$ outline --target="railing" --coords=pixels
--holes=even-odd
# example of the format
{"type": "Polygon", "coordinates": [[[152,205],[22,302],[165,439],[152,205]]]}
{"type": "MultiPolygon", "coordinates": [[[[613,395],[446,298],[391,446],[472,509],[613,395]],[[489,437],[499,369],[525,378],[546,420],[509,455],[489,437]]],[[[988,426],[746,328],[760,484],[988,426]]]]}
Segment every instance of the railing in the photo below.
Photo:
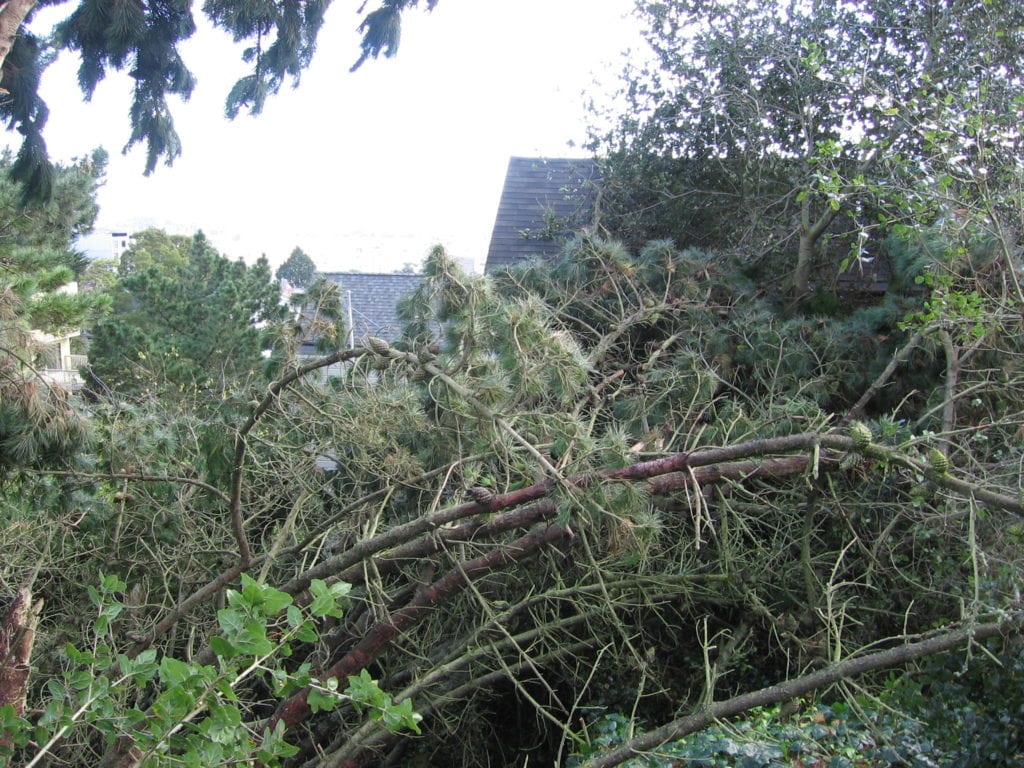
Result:
{"type": "Polygon", "coordinates": [[[43,369],[37,369],[41,379],[50,385],[58,386],[70,391],[76,391],[80,389],[84,386],[84,381],[77,370],[69,369],[41,368],[43,369]]]}

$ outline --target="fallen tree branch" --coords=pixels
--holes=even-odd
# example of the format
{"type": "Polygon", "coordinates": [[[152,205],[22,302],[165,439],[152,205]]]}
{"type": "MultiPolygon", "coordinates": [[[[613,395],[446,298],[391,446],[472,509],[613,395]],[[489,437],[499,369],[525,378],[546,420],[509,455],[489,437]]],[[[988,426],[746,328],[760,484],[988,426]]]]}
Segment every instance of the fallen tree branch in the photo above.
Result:
{"type": "MultiPolygon", "coordinates": [[[[551,525],[530,533],[505,546],[501,547],[451,570],[444,576],[423,589],[406,605],[372,627],[357,644],[344,657],[321,674],[321,679],[335,678],[344,680],[368,666],[383,649],[401,633],[406,631],[436,606],[459,592],[467,586],[468,581],[517,562],[533,554],[546,545],[572,535],[568,526],[551,525]]],[[[308,686],[282,702],[268,724],[271,732],[279,721],[288,729],[294,728],[312,713],[307,701],[310,690],[308,686]]]]}
{"type": "Polygon", "coordinates": [[[587,761],[582,768],[610,768],[638,755],[655,749],[660,745],[676,740],[707,727],[716,720],[737,715],[754,708],[784,702],[831,685],[842,680],[876,670],[903,664],[926,656],[948,651],[995,636],[1017,633],[1024,627],[1024,610],[1000,621],[944,632],[926,639],[838,662],[816,672],[715,703],[700,711],[677,719],[649,732],[634,737],[615,749],[587,761]]]}

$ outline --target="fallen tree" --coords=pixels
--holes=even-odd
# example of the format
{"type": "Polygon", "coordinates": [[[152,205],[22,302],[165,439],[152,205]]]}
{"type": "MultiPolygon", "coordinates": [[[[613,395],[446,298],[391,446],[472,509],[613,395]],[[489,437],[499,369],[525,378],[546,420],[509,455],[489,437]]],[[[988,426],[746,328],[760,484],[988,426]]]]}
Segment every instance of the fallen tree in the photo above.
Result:
{"type": "MultiPolygon", "coordinates": [[[[6,578],[40,562],[51,630],[38,642],[31,701],[50,737],[12,743],[18,759],[124,766],[256,757],[266,764],[344,766],[394,762],[513,762],[528,739],[556,760],[585,747],[588,712],[627,711],[649,730],[594,763],[607,766],[721,716],[832,685],[837,681],[1019,628],[1018,563],[1011,534],[1024,512],[1006,456],[1015,453],[1016,405],[985,369],[962,366],[957,385],[980,397],[1003,392],[989,419],[960,420],[940,433],[912,432],[900,419],[860,402],[863,390],[911,400],[924,379],[948,398],[943,366],[887,366],[870,347],[859,360],[824,355],[843,333],[813,319],[778,320],[703,256],[657,246],[634,258],[600,241],[579,241],[549,274],[521,271],[496,284],[463,275],[437,252],[422,294],[408,308],[408,337],[395,347],[377,340],[309,363],[282,359],[275,382],[215,414],[120,404],[98,409],[101,459],[86,470],[25,476],[25,503],[50,499],[51,520],[23,516],[6,578]],[[83,596],[97,562],[117,579],[83,596]],[[530,720],[516,735],[487,735],[510,717],[530,720]],[[83,664],[111,684],[76,689],[83,664]],[[323,380],[316,372],[339,361],[347,365],[342,380],[323,380]],[[853,403],[868,422],[832,427],[853,403]],[[446,326],[445,352],[422,329],[446,326]],[[835,376],[861,367],[860,385],[835,376]],[[83,599],[95,606],[95,616],[82,617],[83,599]]],[[[1015,338],[990,336],[991,347],[1016,356],[1015,338]]],[[[933,410],[940,426],[949,416],[922,397],[918,414],[933,410]]]]}

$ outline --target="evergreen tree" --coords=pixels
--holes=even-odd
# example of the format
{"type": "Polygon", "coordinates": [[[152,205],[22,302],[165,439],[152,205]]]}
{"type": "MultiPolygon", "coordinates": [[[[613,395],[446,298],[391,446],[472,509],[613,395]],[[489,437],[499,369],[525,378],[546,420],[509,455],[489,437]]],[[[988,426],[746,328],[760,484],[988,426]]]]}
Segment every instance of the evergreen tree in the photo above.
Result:
{"type": "MultiPolygon", "coordinates": [[[[55,29],[51,38],[33,24],[36,0],[13,0],[0,4],[0,84],[6,96],[0,104],[0,114],[25,137],[11,172],[24,184],[25,194],[44,198],[52,192],[53,175],[43,135],[49,109],[38,94],[39,84],[54,49],[76,52],[80,57],[79,82],[87,99],[109,70],[129,71],[135,82],[129,113],[131,132],[126,148],[142,143],[146,146],[145,173],[150,174],[161,159],[169,164],[182,152],[167,96],[189,99],[196,79],[181,55],[180,46],[196,31],[192,0],[160,0],[148,3],[79,0],[77,7],[55,29]]],[[[226,113],[233,118],[243,109],[258,115],[269,95],[275,94],[288,79],[296,85],[311,61],[330,0],[206,0],[201,8],[210,20],[244,46],[241,58],[251,66],[251,73],[240,78],[227,96],[226,113]]],[[[400,15],[404,10],[419,5],[419,0],[384,0],[379,8],[365,13],[361,27],[363,33],[362,52],[353,70],[368,58],[395,55],[400,37],[400,15]]],[[[438,0],[426,0],[427,9],[433,8],[438,0]]]]}
{"type": "Polygon", "coordinates": [[[88,315],[103,308],[107,301],[99,295],[75,293],[67,290],[83,267],[83,257],[72,250],[73,238],[90,230],[97,212],[95,195],[105,169],[105,154],[98,152],[67,167],[56,166],[53,182],[53,195],[46,201],[22,206],[23,188],[8,177],[12,161],[9,154],[0,159],[0,472],[12,466],[44,464],[66,459],[85,437],[85,425],[69,396],[57,383],[48,383],[38,374],[39,358],[46,337],[79,328],[88,315]]]}
{"type": "Polygon", "coordinates": [[[295,247],[285,262],[280,265],[275,273],[275,277],[279,280],[285,280],[294,287],[304,289],[312,285],[317,273],[316,265],[311,258],[298,247],[295,247]]]}
{"type": "Polygon", "coordinates": [[[264,258],[251,267],[218,254],[200,231],[190,240],[149,230],[141,237],[139,250],[129,249],[123,267],[146,254],[147,266],[127,268],[111,293],[115,312],[91,328],[90,369],[100,385],[121,394],[229,392],[260,371],[263,353],[270,348],[271,335],[267,327],[284,319],[285,309],[279,305],[277,289],[264,258]]]}

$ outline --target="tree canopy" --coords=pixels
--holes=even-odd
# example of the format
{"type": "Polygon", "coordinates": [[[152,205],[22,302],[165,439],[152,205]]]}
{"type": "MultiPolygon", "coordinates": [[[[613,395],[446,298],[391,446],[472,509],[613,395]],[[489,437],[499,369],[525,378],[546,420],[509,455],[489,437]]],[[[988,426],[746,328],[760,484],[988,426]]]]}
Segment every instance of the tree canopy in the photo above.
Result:
{"type": "Polygon", "coordinates": [[[91,327],[90,368],[100,386],[125,395],[157,392],[222,393],[244,386],[245,379],[260,374],[264,361],[261,353],[270,348],[272,326],[283,321],[285,312],[265,258],[252,266],[221,256],[200,232],[191,238],[166,234],[156,229],[139,233],[123,256],[117,282],[110,291],[114,312],[91,327]]]}
{"type": "MultiPolygon", "coordinates": [[[[135,82],[129,113],[131,132],[126,149],[140,143],[146,146],[145,173],[151,173],[161,159],[170,165],[182,150],[168,99],[171,95],[187,101],[194,87],[196,77],[180,53],[180,45],[196,31],[192,0],[179,0],[144,3],[80,0],[52,32],[36,28],[37,9],[63,4],[68,0],[11,0],[0,5],[0,84],[6,97],[0,104],[0,115],[25,138],[11,170],[29,195],[46,198],[52,190],[53,169],[48,160],[44,132],[50,109],[39,96],[39,84],[55,52],[67,50],[80,56],[79,83],[87,100],[108,71],[127,71],[135,82]]],[[[268,97],[277,93],[286,81],[296,86],[312,59],[330,0],[270,0],[206,0],[200,9],[214,25],[231,34],[251,72],[238,80],[226,97],[225,112],[232,119],[243,109],[258,115],[268,97]]],[[[374,9],[361,6],[361,51],[353,71],[370,58],[395,56],[400,42],[402,12],[421,5],[420,0],[386,0],[374,9]]],[[[431,10],[438,0],[424,0],[422,5],[431,10]]]]}
{"type": "MultiPolygon", "coordinates": [[[[248,764],[310,768],[374,765],[569,766],[868,764],[1018,766],[1024,745],[1018,714],[1024,706],[1024,298],[1020,236],[1024,215],[1017,62],[1020,5],[1012,2],[736,3],[678,0],[642,4],[664,63],[628,80],[630,106],[609,141],[601,226],[572,238],[557,257],[482,276],[464,274],[439,246],[429,254],[415,292],[401,301],[402,337],[348,347],[337,286],[321,280],[295,299],[303,329],[281,316],[268,266],[229,262],[198,235],[187,242],[152,231],[139,237],[115,284],[116,315],[96,325],[92,351],[113,388],[91,392],[88,431],[63,463],[12,460],[0,481],[1,585],[13,587],[0,608],[0,761],[112,767],[248,764]],[[863,270],[884,259],[886,279],[869,290],[837,280],[844,260],[863,270]],[[679,216],[645,214],[686,199],[679,216]]],[[[32,434],[51,435],[49,422],[37,418],[32,434]]]]}
{"type": "Polygon", "coordinates": [[[614,128],[594,141],[610,158],[605,204],[610,227],[641,242],[647,237],[674,237],[679,243],[742,249],[748,259],[773,258],[769,273],[780,268],[797,299],[834,277],[840,264],[877,254],[877,245],[898,223],[928,223],[950,207],[946,199],[976,185],[971,167],[1011,166],[1022,150],[1016,117],[1021,103],[1024,6],[1015,0],[934,3],[879,0],[837,3],[675,1],[638,3],[655,63],[627,71],[623,87],[628,106],[614,128]]]}
{"type": "Polygon", "coordinates": [[[291,285],[297,288],[303,289],[311,286],[317,274],[317,268],[312,259],[300,248],[296,246],[291,253],[286,261],[279,266],[275,273],[275,277],[279,280],[285,280],[291,285]]]}
{"type": "Polygon", "coordinates": [[[80,327],[89,314],[106,306],[103,298],[66,291],[84,267],[83,257],[72,249],[75,236],[90,231],[97,213],[95,194],[105,171],[106,155],[100,150],[88,157],[55,169],[53,194],[49,200],[22,206],[23,189],[6,174],[13,162],[8,154],[0,160],[0,365],[0,473],[11,467],[51,463],[67,459],[80,445],[86,431],[77,409],[68,402],[67,395],[59,386],[47,384],[36,372],[45,336],[80,327]]]}

